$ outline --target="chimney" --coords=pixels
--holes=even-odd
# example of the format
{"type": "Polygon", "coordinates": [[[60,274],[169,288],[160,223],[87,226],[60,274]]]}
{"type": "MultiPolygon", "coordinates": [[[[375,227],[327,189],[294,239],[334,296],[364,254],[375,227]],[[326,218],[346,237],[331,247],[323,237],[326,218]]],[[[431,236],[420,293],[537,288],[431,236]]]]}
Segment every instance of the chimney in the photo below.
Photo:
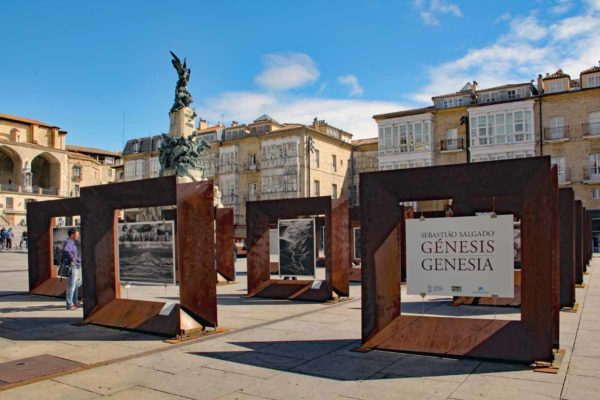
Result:
{"type": "Polygon", "coordinates": [[[206,120],[204,119],[200,119],[199,121],[199,125],[198,129],[202,130],[208,128],[208,125],[206,120]]]}
{"type": "Polygon", "coordinates": [[[234,120],[232,120],[231,123],[231,127],[233,127],[238,126],[238,122],[234,120]]]}
{"type": "Polygon", "coordinates": [[[540,94],[544,92],[544,85],[543,78],[542,74],[538,74],[537,81],[537,89],[540,94]]]}
{"type": "Polygon", "coordinates": [[[471,89],[474,94],[478,89],[478,82],[474,80],[472,83],[472,85],[471,89]]]}

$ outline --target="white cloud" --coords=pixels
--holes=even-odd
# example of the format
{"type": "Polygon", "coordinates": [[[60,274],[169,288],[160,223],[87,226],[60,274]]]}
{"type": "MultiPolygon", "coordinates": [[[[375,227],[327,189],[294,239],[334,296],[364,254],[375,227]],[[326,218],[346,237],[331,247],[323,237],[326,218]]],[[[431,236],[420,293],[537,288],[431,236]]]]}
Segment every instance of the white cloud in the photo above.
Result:
{"type": "Polygon", "coordinates": [[[580,15],[564,18],[554,22],[539,21],[534,14],[512,17],[508,31],[488,46],[468,50],[463,56],[429,68],[426,72],[428,83],[409,97],[421,103],[430,104],[432,96],[458,91],[468,81],[477,80],[481,87],[490,87],[511,82],[526,82],[536,78],[539,73],[553,72],[561,68],[574,78],[578,76],[580,71],[596,64],[600,54],[600,0],[588,0],[589,7],[580,15]]]}
{"type": "Polygon", "coordinates": [[[372,117],[373,115],[407,108],[406,106],[398,103],[374,100],[319,98],[300,96],[293,96],[281,93],[264,94],[251,92],[228,92],[213,98],[207,99],[200,109],[199,113],[210,121],[218,121],[223,113],[227,120],[252,121],[262,114],[268,114],[280,122],[310,124],[315,117],[325,120],[332,125],[345,130],[353,134],[355,139],[373,137],[377,136],[377,126],[372,117]]]}
{"type": "Polygon", "coordinates": [[[572,0],[557,0],[556,4],[554,6],[550,7],[550,12],[555,15],[561,15],[566,13],[572,9],[573,5],[573,4],[572,0]]]}
{"type": "Polygon", "coordinates": [[[440,24],[438,16],[441,15],[451,15],[457,17],[462,17],[463,15],[458,5],[445,0],[416,0],[412,2],[419,11],[419,15],[424,24],[432,26],[436,26],[440,24]]]}
{"type": "Polygon", "coordinates": [[[362,94],[364,90],[360,84],[359,80],[357,76],[353,74],[350,74],[338,77],[338,83],[349,88],[349,96],[357,96],[362,94]]]}
{"type": "Polygon", "coordinates": [[[262,57],[267,68],[256,77],[255,82],[266,89],[273,90],[287,90],[299,87],[317,80],[320,74],[318,69],[315,63],[310,56],[302,53],[280,53],[276,54],[268,54],[262,57]]]}
{"type": "Polygon", "coordinates": [[[531,15],[525,17],[516,17],[510,21],[510,27],[511,30],[508,36],[513,40],[537,41],[542,39],[547,35],[547,30],[544,26],[540,24],[535,16],[531,15]]]}

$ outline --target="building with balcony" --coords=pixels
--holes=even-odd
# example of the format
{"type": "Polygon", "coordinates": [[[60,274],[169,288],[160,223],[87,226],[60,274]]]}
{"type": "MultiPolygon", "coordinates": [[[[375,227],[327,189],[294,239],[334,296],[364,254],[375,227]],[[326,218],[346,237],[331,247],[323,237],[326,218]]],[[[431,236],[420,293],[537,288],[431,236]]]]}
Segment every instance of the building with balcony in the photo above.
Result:
{"type": "MultiPolygon", "coordinates": [[[[245,237],[246,221],[245,205],[247,201],[293,198],[322,195],[330,195],[335,197],[348,196],[351,189],[349,173],[352,155],[351,134],[315,118],[311,124],[281,123],[267,115],[262,115],[250,123],[243,124],[233,121],[227,128],[220,123],[209,127],[203,119],[194,133],[207,141],[211,146],[207,153],[205,177],[214,180],[220,189],[223,206],[234,208],[235,237],[245,237]]],[[[161,135],[129,140],[123,152],[124,180],[144,179],[158,176],[160,168],[158,161],[158,148],[161,135]]],[[[127,210],[127,219],[138,219],[143,210],[127,210]]]]}
{"type": "MultiPolygon", "coordinates": [[[[515,83],[484,89],[479,88],[477,82],[468,83],[457,92],[433,97],[432,106],[383,114],[373,116],[379,127],[379,169],[386,169],[485,161],[545,155],[551,156],[552,163],[558,166],[559,184],[563,187],[572,187],[587,209],[596,211],[598,219],[594,226],[594,231],[600,246],[600,64],[581,72],[574,80],[562,70],[538,76],[537,82],[515,83]]],[[[420,203],[421,210],[431,206],[439,208],[439,204],[420,203]]]]}
{"type": "Polygon", "coordinates": [[[79,195],[79,189],[84,186],[108,183],[115,179],[110,163],[114,164],[119,162],[121,154],[93,148],[66,145],[67,132],[56,126],[28,118],[4,114],[0,114],[0,224],[4,225],[25,224],[26,204],[30,202],[47,200],[79,195]]]}

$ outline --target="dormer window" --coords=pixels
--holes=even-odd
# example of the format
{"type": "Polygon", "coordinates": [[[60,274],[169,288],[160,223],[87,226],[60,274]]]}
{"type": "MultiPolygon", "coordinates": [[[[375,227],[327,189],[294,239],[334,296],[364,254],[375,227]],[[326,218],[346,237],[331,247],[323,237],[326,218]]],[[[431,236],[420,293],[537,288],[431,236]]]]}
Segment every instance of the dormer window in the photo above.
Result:
{"type": "Polygon", "coordinates": [[[600,75],[594,75],[596,76],[591,76],[587,78],[588,82],[588,87],[600,87],[600,75]]]}
{"type": "Polygon", "coordinates": [[[140,142],[134,142],[132,148],[132,152],[137,153],[141,152],[140,151],[140,142]]]}
{"type": "Polygon", "coordinates": [[[548,83],[546,92],[549,93],[555,93],[564,91],[564,85],[562,80],[555,80],[557,81],[552,81],[548,83]]]}

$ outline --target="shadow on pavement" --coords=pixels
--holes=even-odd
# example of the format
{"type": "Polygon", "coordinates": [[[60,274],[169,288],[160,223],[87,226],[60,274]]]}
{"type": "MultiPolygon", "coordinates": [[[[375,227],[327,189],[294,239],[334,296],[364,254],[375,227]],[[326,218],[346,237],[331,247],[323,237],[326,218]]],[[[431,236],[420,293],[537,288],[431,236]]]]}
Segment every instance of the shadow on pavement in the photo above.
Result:
{"type": "MultiPolygon", "coordinates": [[[[365,354],[351,351],[360,344],[357,340],[339,339],[337,340],[314,340],[247,342],[232,341],[230,344],[248,349],[248,351],[190,352],[189,354],[213,358],[227,362],[300,374],[343,381],[429,377],[448,376],[478,373],[478,367],[484,362],[476,359],[459,359],[374,350],[365,354]]],[[[531,370],[528,366],[516,363],[494,362],[485,362],[485,366],[481,372],[489,373],[510,371],[531,370]]]]}

